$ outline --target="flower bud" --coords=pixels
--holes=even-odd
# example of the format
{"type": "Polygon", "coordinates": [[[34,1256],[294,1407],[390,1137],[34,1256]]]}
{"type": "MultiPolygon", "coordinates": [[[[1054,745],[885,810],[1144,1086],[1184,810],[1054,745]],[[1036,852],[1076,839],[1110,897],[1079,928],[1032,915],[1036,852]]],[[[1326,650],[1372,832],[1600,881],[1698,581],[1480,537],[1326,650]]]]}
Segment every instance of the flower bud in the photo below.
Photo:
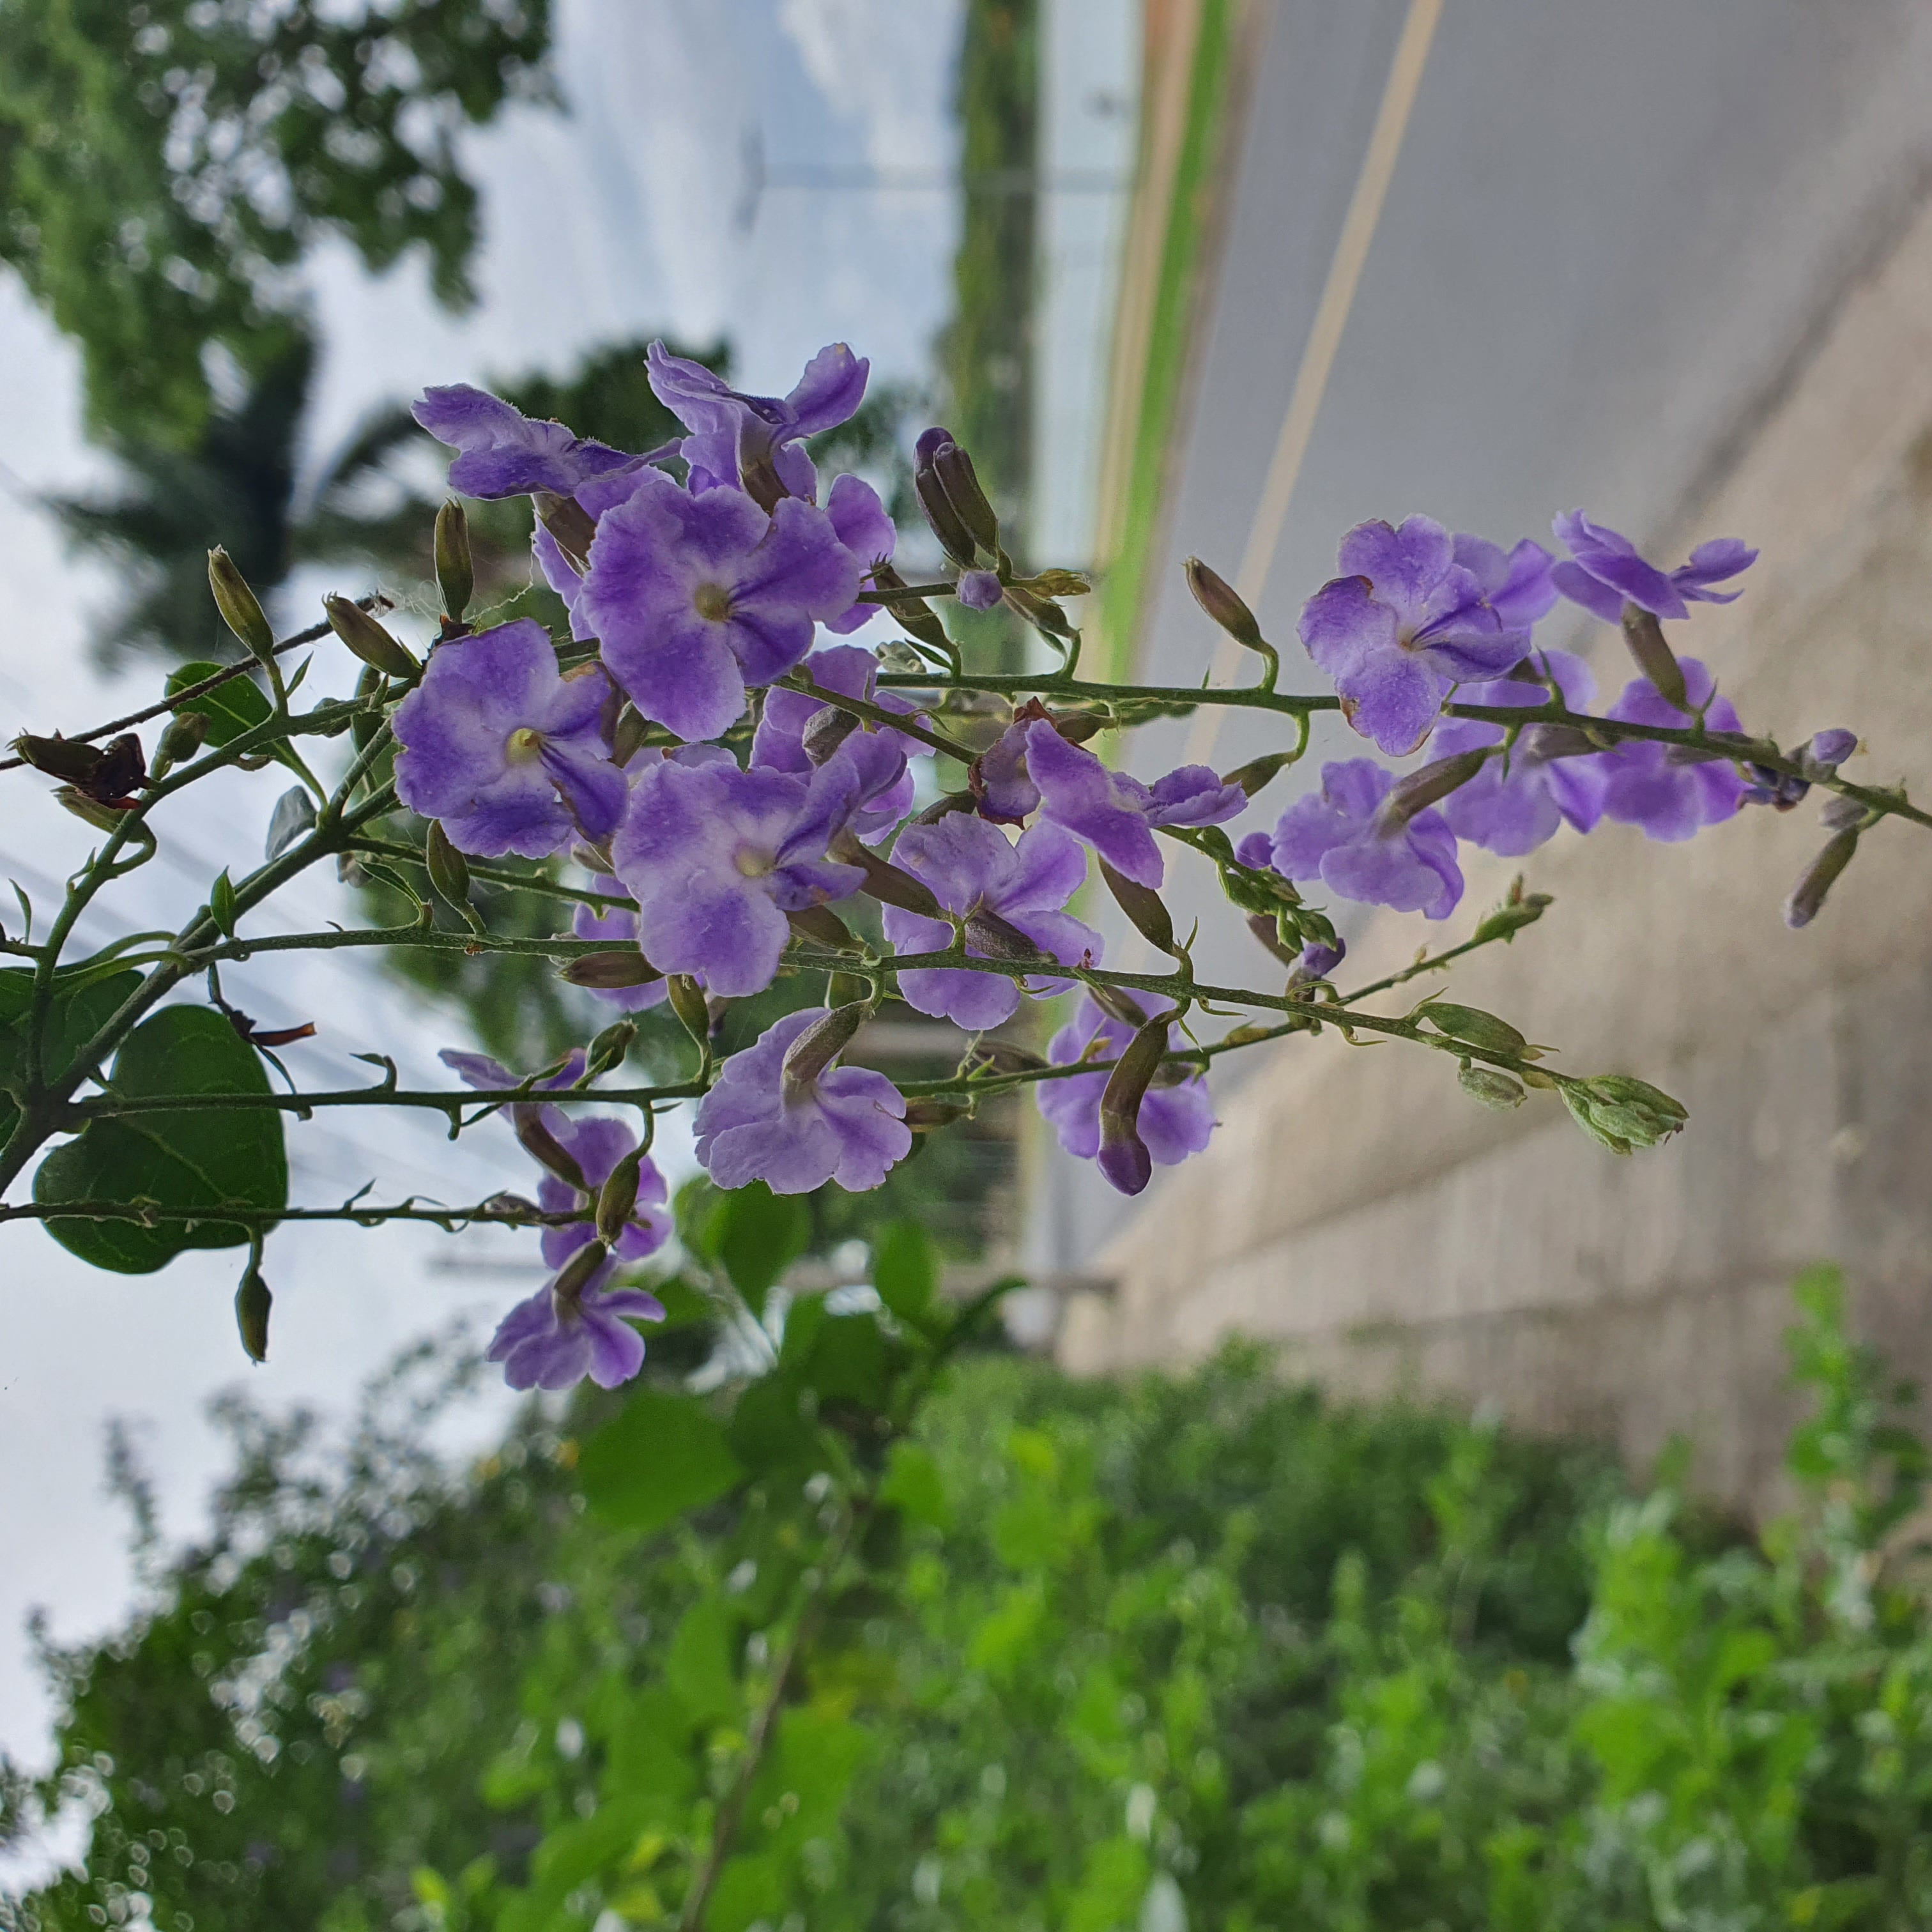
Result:
{"type": "Polygon", "coordinates": [[[797,938],[839,951],[860,952],[860,943],[837,914],[824,905],[813,905],[788,913],[786,916],[791,931],[797,938]]]}
{"type": "Polygon", "coordinates": [[[257,1365],[266,1362],[268,1356],[268,1326],[273,1298],[256,1262],[251,1258],[236,1293],[234,1306],[241,1343],[249,1359],[257,1365]]]}
{"type": "Polygon", "coordinates": [[[539,1165],[580,1193],[588,1194],[591,1190],[579,1162],[557,1139],[543,1120],[543,1108],[528,1102],[514,1104],[511,1110],[513,1129],[519,1143],[539,1165]]]}
{"type": "Polygon", "coordinates": [[[1247,648],[1257,650],[1267,650],[1254,614],[1231,584],[1197,557],[1190,556],[1185,560],[1184,571],[1188,586],[1197,603],[1217,626],[1247,648]]]}
{"type": "Polygon", "coordinates": [[[736,452],[740,486],[769,516],[778,502],[790,494],[776,466],[776,446],[772,426],[748,410],[740,422],[736,452]]]}
{"type": "Polygon", "coordinates": [[[999,521],[980,483],[969,454],[956,442],[949,440],[934,450],[931,464],[946,498],[972,539],[991,555],[999,553],[999,521]]]}
{"type": "Polygon", "coordinates": [[[1137,1130],[1141,1105],[1167,1050],[1169,1017],[1165,1013],[1143,1024],[1110,1074],[1100,1104],[1100,1143],[1097,1163],[1102,1174],[1119,1192],[1131,1196],[1142,1192],[1151,1178],[1151,1157],[1137,1130]]]}
{"type": "Polygon", "coordinates": [[[644,718],[634,704],[627,700],[620,711],[611,736],[611,762],[620,769],[624,768],[643,747],[650,728],[650,721],[644,718]]]}
{"type": "MultiPolygon", "coordinates": [[[[953,648],[943,623],[929,604],[922,598],[910,598],[892,602],[885,607],[892,618],[911,635],[944,654],[950,655],[953,648]]],[[[890,562],[876,565],[872,575],[874,587],[884,592],[905,587],[905,580],[890,562]]],[[[914,669],[925,669],[923,663],[914,666],[914,669]]]]}
{"type": "Polygon", "coordinates": [[[620,990],[652,983],[664,976],[634,947],[581,955],[560,968],[560,976],[572,985],[595,990],[620,990]]]}
{"type": "Polygon", "coordinates": [[[224,548],[218,546],[208,552],[208,574],[211,590],[219,613],[231,632],[257,659],[266,664],[273,661],[274,641],[272,630],[257,598],[224,548]]]}
{"type": "Polygon", "coordinates": [[[1502,1072],[1464,1060],[1459,1066],[1458,1081],[1463,1090],[1484,1106],[1500,1112],[1509,1112],[1520,1106],[1526,1097],[1526,1089],[1516,1081],[1502,1072]]]}
{"type": "Polygon", "coordinates": [[[908,1102],[903,1118],[904,1124],[914,1133],[925,1133],[953,1124],[970,1114],[971,1108],[962,1102],[932,1099],[917,1099],[908,1102]]]}
{"type": "Polygon", "coordinates": [[[830,856],[839,862],[856,866],[866,874],[860,891],[882,902],[931,918],[944,918],[946,915],[936,896],[922,882],[864,847],[848,829],[838,835],[830,848],[830,856]]]}
{"type": "Polygon", "coordinates": [[[1052,963],[1050,958],[1032,938],[1000,916],[982,908],[968,915],[964,922],[968,943],[986,957],[1016,963],[1052,963]]]}
{"type": "Polygon", "coordinates": [[[206,714],[193,710],[177,712],[162,732],[151,770],[151,778],[158,781],[176,764],[193,757],[206,739],[211,722],[206,714]]]}
{"type": "Polygon", "coordinates": [[[1473,778],[1492,754],[1490,748],[1468,751],[1435,760],[1397,781],[1384,801],[1378,814],[1384,824],[1393,828],[1404,824],[1473,778]]]}
{"type": "Polygon", "coordinates": [[[1688,715],[1690,711],[1684,672],[1665,639],[1656,615],[1628,600],[1622,611],[1622,628],[1626,645],[1641,674],[1648,680],[1666,702],[1688,715]]]}
{"type": "Polygon", "coordinates": [[[1783,914],[1788,928],[1796,930],[1809,925],[1820,910],[1830,890],[1854,856],[1861,833],[1856,826],[1838,831],[1821,849],[1794,886],[1785,903],[1783,914]]]}
{"type": "Polygon", "coordinates": [[[580,574],[587,568],[588,553],[596,534],[596,523],[574,497],[538,491],[532,496],[538,518],[580,574]]]}
{"type": "Polygon", "coordinates": [[[1071,640],[1077,634],[1071,622],[1058,606],[1016,584],[1006,586],[1004,601],[1017,615],[1046,634],[1064,640],[1071,640]]]}
{"type": "Polygon", "coordinates": [[[968,1060],[970,1069],[989,1068],[998,1072],[1009,1073],[1044,1070],[1050,1064],[1038,1054],[1008,1041],[982,1036],[971,1048],[968,1060]]]}
{"type": "Polygon", "coordinates": [[[634,1022],[622,1018],[602,1029],[593,1039],[586,1051],[586,1078],[595,1078],[622,1064],[639,1030],[634,1022]]]}
{"type": "Polygon", "coordinates": [[[235,889],[227,870],[224,868],[211,886],[208,904],[211,917],[225,937],[232,939],[236,934],[237,916],[235,889]]]}
{"type": "Polygon", "coordinates": [[[465,857],[453,844],[439,820],[430,820],[425,838],[425,863],[430,880],[436,893],[454,910],[465,910],[470,905],[471,883],[465,857]]]}
{"type": "Polygon", "coordinates": [[[1810,776],[1832,772],[1856,751],[1858,742],[1856,733],[1844,728],[1832,728],[1816,733],[1799,753],[1798,763],[1810,776]]]}
{"type": "Polygon", "coordinates": [[[1270,953],[1292,972],[1298,967],[1300,955],[1292,945],[1284,944],[1279,929],[1279,921],[1276,916],[1258,911],[1249,914],[1246,922],[1252,934],[1270,953]]]}
{"type": "Polygon", "coordinates": [[[711,1022],[706,997],[694,977],[684,974],[671,974],[667,979],[668,1003],[695,1043],[704,1051],[709,1051],[711,1022]]]}
{"type": "Polygon", "coordinates": [[[1247,797],[1252,799],[1284,769],[1296,761],[1298,754],[1290,752],[1264,754],[1222,775],[1222,784],[1238,785],[1247,797]]]}
{"type": "Polygon", "coordinates": [[[1145,1024],[1148,1015],[1135,996],[1126,989],[1109,985],[1089,983],[1085,990],[1104,1013],[1121,1024],[1138,1029],[1145,1024]]]}
{"type": "Polygon", "coordinates": [[[1291,987],[1306,985],[1329,979],[1346,953],[1346,944],[1337,938],[1331,944],[1314,940],[1305,945],[1294,961],[1289,981],[1291,987]]]}
{"type": "Polygon", "coordinates": [[[1528,1045],[1526,1036],[1502,1018],[1477,1008],[1432,1000],[1418,1009],[1418,1017],[1428,1020],[1442,1034],[1489,1051],[1520,1054],[1528,1045]]]}
{"type": "Polygon", "coordinates": [[[1088,578],[1079,572],[1062,568],[1050,568],[1035,573],[1024,586],[1043,598],[1054,598],[1090,595],[1092,584],[1088,578]]]}
{"type": "Polygon", "coordinates": [[[965,608],[981,611],[992,609],[1001,603],[1005,590],[995,571],[975,569],[961,572],[955,587],[958,602],[965,608]]]}
{"type": "Polygon", "coordinates": [[[1186,958],[1186,950],[1176,944],[1171,914],[1156,891],[1122,875],[1103,857],[1098,860],[1102,876],[1112,896],[1138,932],[1159,950],[1179,960],[1186,958]]]}
{"type": "Polygon", "coordinates": [[[1836,833],[1856,826],[1862,827],[1868,814],[1865,806],[1857,800],[1836,794],[1826,800],[1820,813],[1820,824],[1823,829],[1836,833]]]}
{"type": "Polygon", "coordinates": [[[808,760],[814,765],[823,765],[854,732],[860,728],[862,721],[856,714],[829,704],[814,712],[807,722],[801,736],[802,746],[808,760]]]}
{"type": "Polygon", "coordinates": [[[415,657],[382,624],[350,598],[333,593],[323,599],[326,618],[332,630],[359,661],[386,676],[400,680],[415,679],[422,668],[415,657]]]}
{"type": "Polygon", "coordinates": [[[629,1220],[639,1192],[640,1168],[645,1151],[640,1143],[616,1164],[599,1190],[596,1210],[596,1225],[598,1235],[604,1241],[614,1244],[629,1220]]]}
{"type": "Polygon", "coordinates": [[[1522,882],[1520,875],[1512,884],[1508,898],[1485,916],[1472,937],[1472,943],[1482,943],[1500,938],[1509,944],[1516,932],[1537,922],[1554,899],[1551,895],[1540,893],[1522,894],[1521,889],[1522,882]]]}
{"type": "Polygon", "coordinates": [[[446,616],[453,622],[461,622],[474,591],[474,569],[466,513],[460,502],[451,498],[438,510],[434,524],[434,568],[446,616]]]}
{"type": "Polygon", "coordinates": [[[594,1240],[578,1250],[560,1270],[550,1286],[554,1300],[560,1306],[568,1307],[577,1303],[610,1257],[608,1249],[602,1240],[594,1240]]]}
{"type": "Polygon", "coordinates": [[[1612,1075],[1565,1081],[1560,1090],[1564,1104],[1576,1122],[1590,1137],[1615,1154],[1628,1156],[1636,1147],[1652,1148],[1681,1129],[1688,1118],[1686,1110],[1671,1096],[1632,1076],[1612,1075]]]}
{"type": "Polygon", "coordinates": [[[801,1033],[788,1050],[782,1064],[782,1087],[788,1101],[801,1098],[850,1042],[872,1010],[869,1000],[860,1000],[834,1008],[801,1033]]]}

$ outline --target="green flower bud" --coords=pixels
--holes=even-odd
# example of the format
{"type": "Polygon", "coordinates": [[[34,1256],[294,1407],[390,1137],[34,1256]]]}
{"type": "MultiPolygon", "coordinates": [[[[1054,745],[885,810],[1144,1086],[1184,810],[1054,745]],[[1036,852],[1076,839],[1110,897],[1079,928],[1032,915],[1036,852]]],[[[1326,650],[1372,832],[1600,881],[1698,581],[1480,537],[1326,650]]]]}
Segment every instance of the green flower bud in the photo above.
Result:
{"type": "Polygon", "coordinates": [[[1283,770],[1296,761],[1300,754],[1292,752],[1264,754],[1222,775],[1222,784],[1238,785],[1247,796],[1252,800],[1283,770]]]}
{"type": "Polygon", "coordinates": [[[466,512],[459,501],[448,499],[436,514],[434,535],[434,568],[446,615],[453,622],[461,622],[474,591],[474,571],[466,512]]]}
{"type": "Polygon", "coordinates": [[[519,1144],[546,1170],[583,1194],[592,1192],[578,1160],[566,1149],[544,1124],[540,1108],[534,1104],[519,1102],[512,1107],[512,1126],[519,1144]]]}
{"type": "Polygon", "coordinates": [[[788,913],[786,916],[792,933],[799,938],[838,951],[856,952],[861,950],[860,943],[838,916],[826,905],[814,905],[788,913]]]}
{"type": "Polygon", "coordinates": [[[1688,1112],[1671,1096],[1632,1076],[1611,1075],[1568,1082],[1561,1088],[1562,1096],[1573,1118],[1592,1138],[1616,1154],[1628,1154],[1634,1148],[1653,1147],[1680,1130],[1688,1119],[1688,1112]]]}
{"type": "Polygon", "coordinates": [[[211,590],[219,613],[231,632],[257,659],[267,664],[273,661],[274,641],[272,630],[257,598],[224,548],[218,546],[208,552],[208,574],[211,590]]]}
{"type": "Polygon", "coordinates": [[[1418,1017],[1427,1019],[1443,1034],[1488,1051],[1520,1054],[1528,1044],[1525,1036],[1504,1021],[1480,1009],[1432,1000],[1418,1009],[1418,1017]]]}
{"type": "Polygon", "coordinates": [[[208,902],[209,912],[215,924],[226,937],[232,939],[236,934],[237,916],[235,890],[227,870],[224,868],[212,885],[208,902]]]}
{"type": "Polygon", "coordinates": [[[1138,932],[1158,949],[1178,960],[1186,958],[1186,950],[1176,944],[1171,914],[1156,891],[1122,875],[1103,858],[1098,860],[1102,876],[1112,896],[1138,932]]]}
{"type": "Polygon", "coordinates": [[[596,1224],[598,1236],[606,1243],[616,1244],[634,1207],[639,1190],[640,1166],[645,1152],[640,1143],[615,1166],[599,1190],[596,1210],[596,1224]]]}
{"type": "Polygon", "coordinates": [[[422,668],[417,660],[382,625],[352,601],[338,594],[324,598],[325,613],[332,630],[358,659],[386,676],[400,680],[415,679],[422,668]]]}
{"type": "Polygon", "coordinates": [[[570,961],[560,969],[560,976],[574,986],[598,990],[614,990],[650,984],[664,976],[634,947],[584,955],[570,961]]]}
{"type": "Polygon", "coordinates": [[[951,1124],[969,1115],[972,1109],[964,1102],[927,1098],[915,1099],[907,1102],[903,1123],[916,1134],[925,1133],[951,1124]]]}
{"type": "Polygon", "coordinates": [[[637,1024],[628,1019],[621,1019],[601,1030],[592,1040],[586,1052],[586,1076],[592,1078],[622,1064],[638,1034],[637,1024]]]}
{"type": "Polygon", "coordinates": [[[1861,832],[1858,825],[1838,831],[1818,853],[1787,897],[1783,912],[1786,926],[1795,931],[1808,926],[1821,909],[1829,890],[1855,855],[1861,832]]]}
{"type": "Polygon", "coordinates": [[[671,974],[668,980],[668,1003],[694,1041],[705,1052],[710,1051],[710,1018],[706,997],[694,978],[686,974],[671,974]]]}
{"type": "Polygon", "coordinates": [[[557,1276],[553,1285],[552,1293],[557,1304],[567,1306],[578,1300],[608,1259],[610,1251],[603,1240],[594,1240],[578,1250],[557,1276]]]}
{"type": "Polygon", "coordinates": [[[1630,602],[1624,602],[1622,614],[1622,628],[1626,645],[1641,674],[1649,680],[1666,702],[1687,715],[1690,712],[1684,673],[1665,638],[1657,615],[1630,602]]]}
{"type": "Polygon", "coordinates": [[[265,1363],[268,1356],[269,1318],[273,1298],[256,1264],[252,1258],[235,1294],[234,1306],[241,1343],[250,1360],[257,1364],[265,1363]]]}
{"type": "Polygon", "coordinates": [[[192,758],[206,739],[210,724],[209,718],[202,712],[190,710],[176,712],[161,734],[151,770],[151,776],[157,781],[176,764],[192,758]]]}
{"type": "Polygon", "coordinates": [[[849,1043],[872,1011],[869,999],[856,1000],[834,1008],[800,1034],[785,1053],[782,1069],[782,1088],[788,1100],[802,1097],[849,1043]]]}
{"type": "Polygon", "coordinates": [[[440,820],[431,820],[425,838],[425,863],[431,884],[438,895],[454,910],[466,912],[470,905],[471,881],[464,856],[453,845],[440,820]]]}
{"type": "Polygon", "coordinates": [[[1466,1060],[1459,1066],[1458,1079],[1461,1088],[1483,1105],[1498,1111],[1508,1112],[1520,1106],[1526,1097],[1526,1090],[1518,1082],[1499,1071],[1466,1060]]]}

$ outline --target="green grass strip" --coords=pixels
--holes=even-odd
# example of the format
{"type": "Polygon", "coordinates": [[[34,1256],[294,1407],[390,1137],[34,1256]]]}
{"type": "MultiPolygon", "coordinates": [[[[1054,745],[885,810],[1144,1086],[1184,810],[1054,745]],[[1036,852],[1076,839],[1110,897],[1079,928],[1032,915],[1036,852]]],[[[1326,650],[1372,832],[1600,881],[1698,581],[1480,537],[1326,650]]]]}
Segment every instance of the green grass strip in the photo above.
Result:
{"type": "Polygon", "coordinates": [[[1204,0],[1194,52],[1186,121],[1170,202],[1118,541],[1100,593],[1109,679],[1122,682],[1132,679],[1168,447],[1182,388],[1198,266],[1228,78],[1235,0],[1204,0]]]}

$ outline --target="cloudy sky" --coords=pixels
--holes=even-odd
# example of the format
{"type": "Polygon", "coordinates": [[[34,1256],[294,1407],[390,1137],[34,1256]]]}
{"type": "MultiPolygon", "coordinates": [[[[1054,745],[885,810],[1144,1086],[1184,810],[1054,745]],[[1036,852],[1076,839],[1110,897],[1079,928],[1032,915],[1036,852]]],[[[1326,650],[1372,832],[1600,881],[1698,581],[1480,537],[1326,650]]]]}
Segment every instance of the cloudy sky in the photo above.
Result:
{"type": "MultiPolygon", "coordinates": [[[[435,382],[571,364],[587,345],[661,328],[692,340],[728,334],[748,386],[782,392],[821,344],[849,338],[884,375],[921,376],[944,310],[956,217],[950,196],[768,190],[748,232],[740,220],[747,136],[760,140],[769,164],[944,167],[956,146],[949,110],[958,0],[560,0],[558,64],[568,116],[520,110],[472,144],[488,225],[477,310],[457,319],[435,312],[412,265],[373,284],[342,258],[315,265],[328,350],[312,442],[325,451],[370,406],[435,382]]],[[[0,1745],[28,1762],[44,1756],[48,1711],[22,1634],[28,1606],[46,1605],[57,1639],[100,1629],[129,1600],[124,1524],[100,1492],[102,1427],[110,1415],[128,1416],[159,1480],[167,1531],[191,1534],[221,1454],[200,1413],[210,1392],[243,1378],[230,1311],[236,1256],[187,1256],[155,1276],[105,1276],[80,1268],[35,1228],[0,1228],[0,1745]]],[[[0,275],[0,565],[14,616],[0,644],[0,722],[5,730],[83,725],[152,698],[158,680],[147,668],[109,685],[88,664],[82,639],[104,583],[66,558],[34,496],[99,478],[99,460],[79,441],[76,358],[10,281],[0,275]]],[[[459,1315],[482,1330],[536,1278],[494,1268],[449,1270],[448,1250],[514,1264],[520,1238],[370,1237],[351,1229],[272,1243],[268,1274],[277,1293],[273,1361],[244,1382],[260,1401],[340,1406],[404,1340],[459,1315]]],[[[436,1126],[370,1118],[290,1128],[298,1198],[338,1199],[376,1174],[388,1188],[471,1200],[523,1174],[506,1131],[449,1146],[436,1126]]],[[[322,1031],[296,1070],[331,1085],[362,1076],[351,1052],[387,1050],[425,1079],[450,1031],[368,968],[238,974],[232,992],[260,1018],[316,1017],[322,1031]]],[[[254,863],[278,787],[265,782],[188,796],[161,860],[138,876],[91,937],[176,920],[220,867],[254,863]]],[[[88,841],[33,783],[10,778],[0,814],[0,876],[14,873],[44,909],[88,841]]],[[[292,922],[340,914],[333,885],[313,885],[286,910],[292,922]]],[[[499,1397],[452,1424],[452,1441],[478,1440],[502,1412],[499,1397]]]]}

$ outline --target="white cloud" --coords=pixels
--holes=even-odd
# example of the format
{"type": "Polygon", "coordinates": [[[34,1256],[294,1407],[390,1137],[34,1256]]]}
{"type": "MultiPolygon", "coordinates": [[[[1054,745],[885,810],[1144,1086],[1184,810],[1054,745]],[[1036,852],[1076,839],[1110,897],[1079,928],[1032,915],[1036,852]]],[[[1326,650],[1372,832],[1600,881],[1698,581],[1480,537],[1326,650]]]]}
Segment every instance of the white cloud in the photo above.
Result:
{"type": "Polygon", "coordinates": [[[947,110],[961,28],[960,0],[779,0],[778,23],[794,44],[808,74],[834,112],[863,122],[867,159],[878,167],[944,167],[955,157],[957,137],[947,110]]]}

